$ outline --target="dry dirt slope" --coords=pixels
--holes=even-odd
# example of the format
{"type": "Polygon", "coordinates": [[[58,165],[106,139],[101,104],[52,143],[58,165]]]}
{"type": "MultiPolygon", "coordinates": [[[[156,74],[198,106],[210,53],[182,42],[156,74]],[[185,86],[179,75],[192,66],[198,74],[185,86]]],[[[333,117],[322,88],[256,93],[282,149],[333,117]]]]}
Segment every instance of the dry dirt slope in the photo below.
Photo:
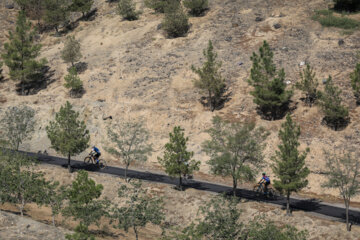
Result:
{"type": "MultiPolygon", "coordinates": [[[[360,33],[356,32],[351,35],[343,35],[342,31],[332,28],[326,29],[310,19],[314,9],[323,9],[327,6],[323,0],[289,1],[267,0],[210,0],[210,11],[203,17],[189,19],[192,25],[189,33],[186,37],[174,39],[166,39],[159,27],[162,17],[143,7],[143,1],[137,0],[137,7],[143,10],[140,20],[131,22],[123,21],[115,12],[115,6],[107,3],[103,0],[95,0],[95,6],[99,9],[95,20],[88,22],[80,22],[79,26],[68,35],[74,35],[80,40],[84,56],[82,60],[88,64],[88,69],[80,75],[87,93],[80,99],[71,99],[63,86],[67,65],[62,62],[59,53],[62,48],[65,37],[57,37],[47,34],[41,36],[42,56],[48,59],[50,68],[55,71],[55,82],[34,96],[19,96],[15,94],[13,81],[2,83],[0,91],[2,100],[1,109],[23,103],[31,105],[37,110],[38,127],[34,138],[22,147],[29,151],[48,150],[51,154],[55,154],[49,147],[49,142],[46,136],[45,127],[49,120],[53,119],[54,114],[65,101],[71,101],[84,118],[91,133],[91,145],[97,144],[102,149],[107,145],[106,128],[109,124],[119,122],[131,118],[143,118],[152,135],[155,152],[145,167],[149,169],[158,169],[157,157],[162,151],[168,133],[175,124],[185,128],[190,140],[189,148],[195,152],[195,158],[202,161],[201,176],[208,173],[207,157],[201,150],[201,142],[209,136],[203,131],[210,126],[212,117],[217,114],[235,121],[252,119],[271,132],[265,156],[268,162],[278,142],[277,133],[283,120],[271,122],[263,120],[257,115],[250,94],[250,88],[246,82],[251,67],[250,56],[252,52],[257,50],[263,40],[267,40],[273,48],[277,65],[284,68],[288,79],[292,84],[298,80],[299,62],[310,61],[316,69],[320,80],[331,74],[342,89],[345,102],[350,106],[351,124],[343,131],[335,132],[321,125],[321,114],[317,108],[306,108],[299,99],[301,95],[297,92],[292,100],[297,107],[292,114],[302,128],[302,149],[308,146],[312,149],[307,159],[308,166],[315,172],[321,171],[324,161],[322,149],[332,150],[341,145],[357,145],[359,132],[358,127],[359,111],[356,107],[350,88],[349,75],[358,60],[356,56],[360,46],[360,33]],[[192,80],[195,76],[190,69],[191,64],[200,65],[203,59],[202,52],[209,40],[213,41],[216,50],[223,63],[222,72],[232,93],[231,99],[222,110],[213,113],[204,108],[198,101],[201,96],[192,86],[192,80]],[[101,117],[112,115],[112,120],[103,121],[101,117]],[[255,21],[256,16],[261,16],[264,20],[260,22],[255,21]],[[345,44],[339,46],[338,39],[344,39],[345,44]],[[278,29],[273,28],[276,23],[282,26],[278,29]]],[[[5,10],[2,3],[1,16],[1,41],[5,41],[4,31],[13,27],[16,10],[5,10]]],[[[309,176],[309,187],[303,192],[329,193],[336,195],[335,191],[324,190],[319,187],[324,177],[314,173],[309,176]]],[[[111,164],[116,165],[121,163],[113,158],[111,164]]],[[[265,171],[271,171],[268,166],[265,171]]]]}

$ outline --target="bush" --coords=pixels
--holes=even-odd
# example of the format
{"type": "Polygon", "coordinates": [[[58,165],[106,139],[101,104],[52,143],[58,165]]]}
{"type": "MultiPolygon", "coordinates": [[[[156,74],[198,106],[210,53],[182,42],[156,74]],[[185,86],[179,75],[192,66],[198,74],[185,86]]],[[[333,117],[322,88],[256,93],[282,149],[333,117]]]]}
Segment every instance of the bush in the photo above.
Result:
{"type": "Polygon", "coordinates": [[[335,4],[334,8],[338,10],[355,11],[360,10],[360,4],[359,0],[334,0],[335,4]]]}
{"type": "Polygon", "coordinates": [[[346,17],[340,17],[334,16],[332,12],[328,10],[319,10],[321,11],[317,11],[315,15],[313,16],[313,20],[318,21],[322,26],[327,27],[335,27],[345,29],[355,29],[359,27],[360,27],[360,22],[350,18],[346,17]]]}
{"type": "Polygon", "coordinates": [[[190,14],[194,16],[198,16],[202,15],[204,11],[208,9],[208,0],[184,0],[184,2],[183,3],[186,8],[190,9],[190,14]]]}
{"type": "Polygon", "coordinates": [[[66,82],[64,85],[65,87],[70,89],[70,94],[72,97],[76,96],[82,92],[83,90],[83,84],[80,78],[78,77],[77,72],[75,67],[71,67],[73,68],[70,68],[68,75],[65,76],[65,80],[66,82]]]}
{"type": "Polygon", "coordinates": [[[167,7],[165,14],[165,17],[162,23],[162,26],[166,33],[167,33],[168,37],[174,37],[172,38],[180,37],[184,36],[188,31],[190,27],[187,16],[180,5],[176,3],[173,3],[167,7]]]}
{"type": "Polygon", "coordinates": [[[137,20],[140,13],[136,11],[135,5],[132,0],[120,0],[118,6],[118,13],[125,19],[130,21],[135,20],[137,20]]]}
{"type": "Polygon", "coordinates": [[[147,7],[155,10],[155,12],[164,13],[166,9],[169,4],[179,4],[180,2],[180,0],[145,0],[145,6],[147,7]]]}

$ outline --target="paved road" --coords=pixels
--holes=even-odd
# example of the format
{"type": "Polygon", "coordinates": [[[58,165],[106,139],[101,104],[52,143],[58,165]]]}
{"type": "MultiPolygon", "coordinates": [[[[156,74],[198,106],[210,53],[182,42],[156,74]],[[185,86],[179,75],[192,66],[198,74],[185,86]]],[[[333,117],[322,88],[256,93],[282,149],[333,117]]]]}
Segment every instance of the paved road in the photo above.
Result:
{"type": "MultiPolygon", "coordinates": [[[[345,221],[345,209],[340,207],[332,206],[322,203],[318,200],[314,199],[305,200],[291,199],[291,207],[293,211],[300,210],[307,212],[313,212],[335,218],[341,221],[345,221]]],[[[178,179],[171,178],[165,175],[147,172],[128,170],[128,177],[137,179],[173,185],[178,185],[178,179]]],[[[200,190],[218,193],[231,192],[232,188],[214,183],[205,182],[193,180],[187,180],[183,183],[185,188],[192,188],[200,190]]],[[[80,161],[71,160],[71,164],[74,169],[83,169],[89,171],[95,171],[118,176],[124,176],[125,170],[122,168],[110,166],[102,170],[93,165],[87,165],[80,161]]],[[[254,201],[260,201],[280,205],[286,208],[286,199],[283,197],[277,197],[276,199],[272,200],[256,196],[254,192],[246,189],[237,189],[237,196],[254,201]]],[[[66,167],[67,159],[26,152],[28,155],[36,157],[41,163],[44,163],[66,167]]],[[[349,210],[350,220],[353,224],[360,225],[360,211],[349,210]]]]}

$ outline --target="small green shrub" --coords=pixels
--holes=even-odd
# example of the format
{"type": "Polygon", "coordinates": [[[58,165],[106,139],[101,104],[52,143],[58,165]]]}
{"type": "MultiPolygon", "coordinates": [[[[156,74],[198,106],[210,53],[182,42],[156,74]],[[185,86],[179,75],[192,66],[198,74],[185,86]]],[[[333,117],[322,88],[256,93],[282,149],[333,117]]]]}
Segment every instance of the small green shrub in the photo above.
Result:
{"type": "Polygon", "coordinates": [[[186,8],[190,9],[190,14],[194,16],[199,16],[203,14],[206,9],[207,11],[208,7],[208,0],[184,0],[183,3],[186,8]]]}
{"type": "Polygon", "coordinates": [[[139,16],[140,12],[136,11],[136,9],[135,5],[132,0],[120,0],[118,4],[118,13],[125,19],[130,21],[137,20],[139,16]]]}
{"type": "Polygon", "coordinates": [[[77,72],[75,67],[71,67],[73,68],[70,68],[68,75],[65,76],[65,82],[67,82],[63,85],[67,88],[70,89],[70,93],[71,97],[75,97],[79,95],[83,90],[83,84],[80,78],[78,77],[77,72]]]}
{"type": "Polygon", "coordinates": [[[179,4],[173,3],[171,5],[167,6],[165,14],[165,17],[162,23],[162,26],[164,30],[168,36],[173,38],[180,37],[184,36],[188,31],[190,27],[187,15],[184,12],[182,8],[179,4]]]}
{"type": "Polygon", "coordinates": [[[330,10],[320,10],[315,12],[317,13],[313,16],[313,20],[318,21],[322,26],[329,27],[335,27],[344,29],[348,30],[351,29],[355,29],[360,27],[360,22],[350,18],[346,17],[338,17],[334,15],[333,14],[330,10]]]}
{"type": "Polygon", "coordinates": [[[172,4],[178,4],[179,6],[180,0],[145,0],[145,6],[147,7],[155,10],[155,12],[162,13],[164,13],[167,7],[172,4]]]}

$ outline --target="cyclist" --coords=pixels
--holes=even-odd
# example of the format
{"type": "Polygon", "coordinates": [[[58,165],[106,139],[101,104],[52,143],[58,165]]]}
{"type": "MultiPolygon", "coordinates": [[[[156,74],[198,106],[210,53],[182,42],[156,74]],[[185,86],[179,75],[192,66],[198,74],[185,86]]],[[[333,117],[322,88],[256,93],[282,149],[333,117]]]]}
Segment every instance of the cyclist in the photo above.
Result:
{"type": "Polygon", "coordinates": [[[262,177],[259,183],[259,184],[263,184],[264,182],[264,188],[265,186],[264,190],[264,194],[267,194],[268,190],[268,184],[269,186],[271,182],[269,177],[265,175],[267,174],[265,173],[266,172],[262,173],[262,177]]]}
{"type": "Polygon", "coordinates": [[[97,165],[98,163],[99,165],[99,158],[101,155],[101,153],[99,149],[95,146],[93,146],[91,151],[91,155],[92,155],[97,165]]]}

